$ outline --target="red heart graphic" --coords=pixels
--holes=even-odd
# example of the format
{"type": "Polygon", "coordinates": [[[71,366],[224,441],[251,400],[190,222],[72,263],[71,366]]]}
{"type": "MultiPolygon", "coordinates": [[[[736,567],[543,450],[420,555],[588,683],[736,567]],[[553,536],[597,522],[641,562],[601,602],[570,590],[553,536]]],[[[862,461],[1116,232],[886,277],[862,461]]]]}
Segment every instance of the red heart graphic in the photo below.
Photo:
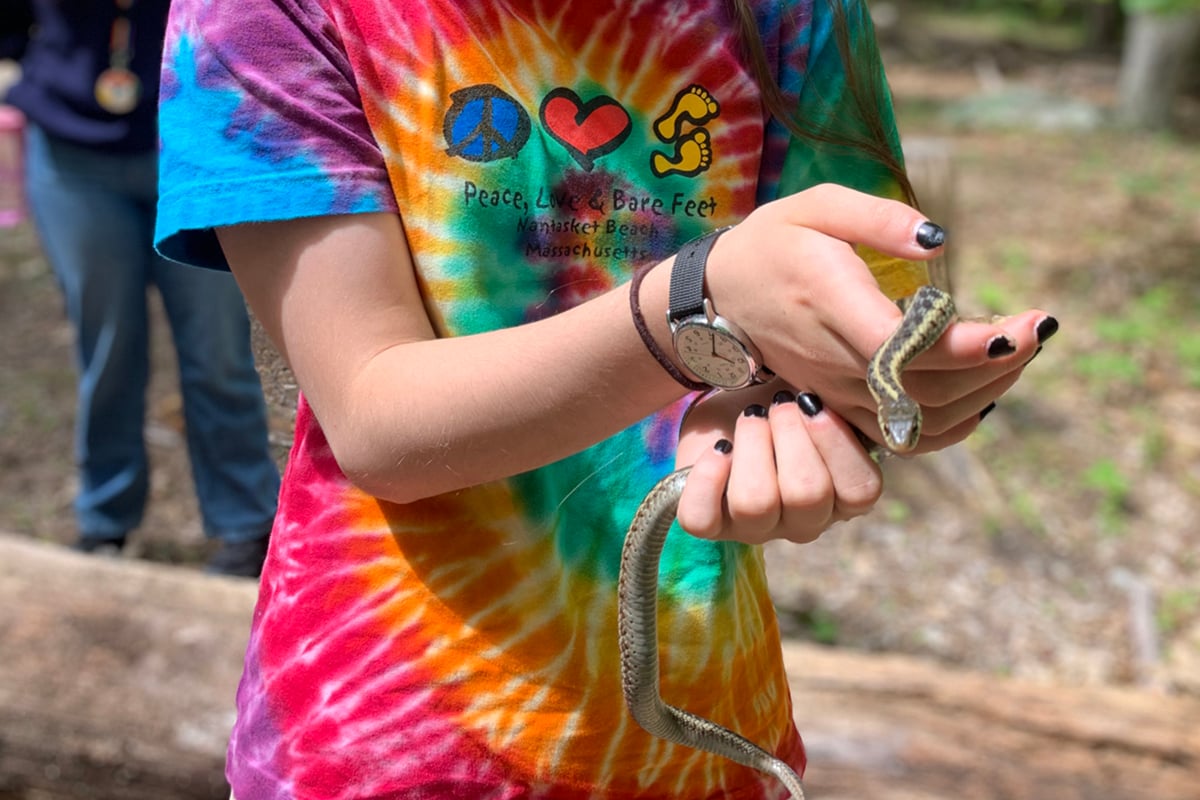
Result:
{"type": "Polygon", "coordinates": [[[596,159],[616,149],[629,135],[632,125],[629,114],[613,98],[601,96],[584,103],[574,91],[559,87],[548,94],[541,107],[540,116],[544,127],[553,138],[563,144],[584,170],[591,170],[596,159]]]}

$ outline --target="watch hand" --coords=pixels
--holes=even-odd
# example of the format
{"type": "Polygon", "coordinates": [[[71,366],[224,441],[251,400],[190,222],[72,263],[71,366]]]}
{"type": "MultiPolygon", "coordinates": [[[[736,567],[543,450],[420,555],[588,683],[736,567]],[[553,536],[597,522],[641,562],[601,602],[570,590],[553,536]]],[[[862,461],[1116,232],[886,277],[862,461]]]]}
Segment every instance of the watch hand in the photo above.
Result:
{"type": "Polygon", "coordinates": [[[716,337],[713,337],[711,341],[713,346],[712,355],[723,361],[730,363],[739,363],[737,359],[726,356],[718,350],[716,337]]]}

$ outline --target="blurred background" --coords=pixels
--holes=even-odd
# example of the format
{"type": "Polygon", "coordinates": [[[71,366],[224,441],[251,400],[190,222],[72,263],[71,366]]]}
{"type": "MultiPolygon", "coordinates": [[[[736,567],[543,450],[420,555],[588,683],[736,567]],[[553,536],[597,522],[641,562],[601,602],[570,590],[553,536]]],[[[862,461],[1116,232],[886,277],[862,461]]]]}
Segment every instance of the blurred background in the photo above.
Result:
{"type": "MultiPolygon", "coordinates": [[[[835,528],[810,547],[772,546],[766,551],[772,585],[787,639],[859,654],[895,654],[954,669],[1070,689],[1113,688],[1168,699],[1200,698],[1200,0],[907,0],[872,4],[909,160],[926,211],[951,232],[944,273],[965,316],[992,315],[1037,306],[1057,316],[1062,328],[969,442],[931,458],[886,461],[887,495],[871,517],[835,528]]],[[[56,287],[27,222],[0,230],[0,536],[54,545],[73,540],[71,435],[74,395],[70,334],[56,287]]],[[[139,564],[173,565],[196,576],[208,552],[193,501],[170,346],[159,335],[148,432],[155,471],[148,517],[126,555],[139,564]]],[[[47,789],[54,781],[0,774],[0,800],[58,797],[143,797],[128,774],[106,787],[47,789]]],[[[285,370],[259,342],[277,456],[286,459],[294,389],[285,370]]],[[[895,797],[1090,797],[1087,792],[1010,793],[958,787],[941,794],[915,792],[895,797]]],[[[1176,765],[1200,777],[1200,742],[1193,737],[1173,751],[1176,765]]],[[[220,797],[219,775],[193,791],[156,791],[158,797],[220,797]]],[[[0,722],[15,696],[0,655],[0,722]]],[[[0,650],[19,613],[11,606],[0,610],[0,650]]],[[[252,581],[231,589],[232,607],[253,594],[252,581]]],[[[1122,797],[1167,797],[1161,792],[1123,788],[1122,797]]],[[[218,718],[207,736],[218,740],[228,719],[218,718]]]]}
{"type": "Polygon", "coordinates": [[[962,313],[971,317],[1039,306],[1056,316],[1062,327],[970,442],[937,458],[888,462],[889,492],[873,518],[829,532],[812,548],[778,548],[775,580],[783,609],[794,613],[792,633],[853,647],[917,653],[993,672],[1079,683],[1126,683],[1200,692],[1200,43],[1200,3],[1188,0],[1174,13],[1132,15],[1113,2],[963,0],[933,3],[872,3],[913,175],[927,211],[950,230],[947,272],[962,313]],[[1170,41],[1183,44],[1171,68],[1170,41]]]}

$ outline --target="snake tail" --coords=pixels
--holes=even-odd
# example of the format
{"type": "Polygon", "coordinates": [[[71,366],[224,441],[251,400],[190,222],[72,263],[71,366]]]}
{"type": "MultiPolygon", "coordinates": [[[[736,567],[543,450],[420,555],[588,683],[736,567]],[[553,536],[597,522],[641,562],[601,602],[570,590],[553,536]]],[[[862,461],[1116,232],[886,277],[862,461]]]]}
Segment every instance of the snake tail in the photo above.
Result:
{"type": "Polygon", "coordinates": [[[800,778],[788,764],[747,739],[716,723],[664,702],[661,697],[657,629],[658,571],[667,534],[675,517],[681,492],[690,469],[684,468],[668,475],[655,486],[637,510],[623,549],[618,589],[621,600],[618,618],[622,687],[630,712],[639,725],[653,735],[672,742],[718,755],[778,778],[796,800],[805,800],[800,778]]]}
{"type": "Polygon", "coordinates": [[[880,429],[888,448],[897,453],[908,452],[915,447],[920,436],[922,417],[919,405],[908,396],[901,381],[901,373],[909,363],[935,343],[956,315],[953,300],[947,293],[931,285],[925,285],[918,290],[907,307],[902,320],[896,330],[875,353],[868,364],[867,373],[868,387],[877,404],[880,429]]]}

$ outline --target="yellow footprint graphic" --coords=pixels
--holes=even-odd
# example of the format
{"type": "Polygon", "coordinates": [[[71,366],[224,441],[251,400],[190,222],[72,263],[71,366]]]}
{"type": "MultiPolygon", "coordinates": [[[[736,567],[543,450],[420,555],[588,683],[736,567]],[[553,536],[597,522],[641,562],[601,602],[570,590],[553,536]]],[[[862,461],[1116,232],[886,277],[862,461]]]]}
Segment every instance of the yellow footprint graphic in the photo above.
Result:
{"type": "Polygon", "coordinates": [[[677,94],[669,111],[654,122],[654,131],[661,141],[666,142],[674,141],[680,136],[684,121],[699,126],[718,116],[720,112],[720,105],[701,85],[693,84],[677,94]]]}
{"type": "Polygon", "coordinates": [[[674,156],[670,158],[660,153],[654,153],[651,162],[652,170],[656,177],[664,177],[668,175],[675,174],[691,177],[707,170],[711,164],[712,152],[708,131],[703,128],[697,128],[679,140],[676,144],[674,156]]]}

